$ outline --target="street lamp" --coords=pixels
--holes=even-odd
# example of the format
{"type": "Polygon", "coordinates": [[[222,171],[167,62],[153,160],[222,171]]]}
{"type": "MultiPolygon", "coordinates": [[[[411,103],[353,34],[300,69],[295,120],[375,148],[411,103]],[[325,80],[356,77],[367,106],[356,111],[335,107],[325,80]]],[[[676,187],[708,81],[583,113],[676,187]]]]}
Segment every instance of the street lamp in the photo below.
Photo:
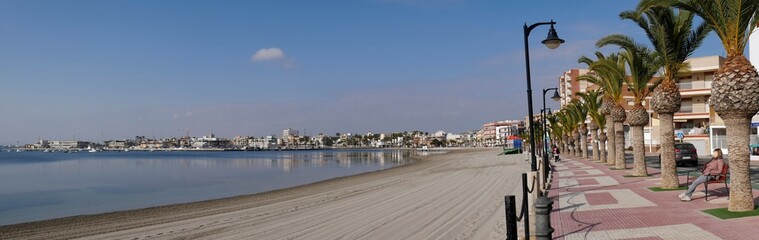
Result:
{"type": "Polygon", "coordinates": [[[557,23],[552,20],[549,22],[541,22],[533,24],[529,26],[525,23],[524,28],[524,41],[525,51],[526,73],[527,89],[528,111],[528,119],[530,140],[531,162],[531,171],[537,171],[537,165],[535,151],[534,120],[533,119],[532,92],[531,85],[530,65],[529,56],[529,49],[528,38],[531,31],[536,27],[542,25],[551,25],[547,38],[541,42],[551,49],[555,49],[565,41],[559,38],[553,26],[557,23]]]}

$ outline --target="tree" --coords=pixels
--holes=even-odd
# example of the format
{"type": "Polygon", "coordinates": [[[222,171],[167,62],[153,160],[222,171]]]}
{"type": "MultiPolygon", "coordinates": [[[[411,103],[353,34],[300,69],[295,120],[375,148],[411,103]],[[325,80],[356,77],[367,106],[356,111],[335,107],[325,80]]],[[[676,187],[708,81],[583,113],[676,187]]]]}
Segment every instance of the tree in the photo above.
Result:
{"type": "Polygon", "coordinates": [[[559,125],[562,129],[556,137],[557,137],[562,144],[562,151],[566,154],[570,154],[570,144],[568,136],[571,131],[571,125],[570,120],[566,113],[566,109],[563,109],[556,114],[557,121],[560,123],[559,125]]]}
{"type": "Polygon", "coordinates": [[[562,139],[559,136],[563,135],[563,130],[561,124],[559,120],[561,114],[562,113],[557,111],[557,112],[547,118],[548,125],[550,138],[554,140],[554,144],[558,147],[560,147],[562,143],[562,139]]]}
{"type": "Polygon", "coordinates": [[[574,99],[565,107],[568,111],[570,118],[572,119],[571,124],[574,125],[573,132],[576,143],[575,156],[587,158],[587,128],[585,122],[587,115],[587,109],[581,101],[574,99]]]}
{"type": "Polygon", "coordinates": [[[325,136],[323,139],[322,145],[323,144],[325,146],[329,147],[333,146],[334,142],[332,138],[328,136],[325,136]]]}
{"type": "Polygon", "coordinates": [[[626,169],[624,154],[624,138],[623,123],[626,119],[626,113],[624,108],[620,103],[622,100],[622,89],[624,80],[626,75],[625,62],[624,58],[617,53],[613,53],[606,56],[600,52],[595,52],[596,60],[583,56],[577,61],[587,65],[594,74],[589,74],[578,77],[577,81],[585,80],[598,86],[602,89],[603,95],[603,101],[600,111],[606,115],[607,124],[607,135],[611,141],[608,148],[609,156],[607,160],[607,164],[614,165],[619,169],[626,169]]]}
{"type": "Polygon", "coordinates": [[[591,118],[590,124],[588,124],[588,128],[592,136],[593,142],[591,143],[593,151],[592,157],[593,161],[597,162],[602,160],[601,156],[603,149],[599,149],[599,147],[602,142],[600,141],[598,132],[599,128],[603,133],[603,124],[605,124],[605,118],[599,112],[599,108],[602,103],[601,95],[602,93],[598,90],[592,90],[586,93],[579,93],[577,94],[582,100],[587,111],[588,116],[591,118]]]}
{"type": "Polygon", "coordinates": [[[598,48],[608,45],[618,45],[624,50],[620,55],[625,61],[631,76],[624,79],[629,90],[632,94],[634,104],[627,114],[627,123],[631,126],[633,142],[633,153],[634,159],[633,176],[647,176],[643,130],[643,127],[649,123],[649,115],[646,109],[642,104],[643,100],[648,96],[658,83],[653,77],[661,66],[658,54],[650,50],[642,44],[637,43],[629,36],[619,34],[615,34],[602,38],[597,43],[598,48]]]}
{"type": "Polygon", "coordinates": [[[750,35],[759,22],[759,0],[716,0],[712,1],[682,0],[657,1],[645,0],[641,5],[658,5],[665,4],[689,11],[701,17],[715,32],[720,39],[727,54],[727,58],[724,63],[715,74],[709,101],[712,108],[724,121],[727,129],[728,147],[730,162],[731,183],[728,210],[733,212],[740,211],[749,211],[754,209],[754,202],[750,180],[749,169],[749,158],[747,148],[749,144],[750,120],[759,110],[759,75],[754,67],[743,54],[750,35]]]}
{"type": "Polygon", "coordinates": [[[662,178],[661,187],[665,189],[675,189],[679,187],[679,181],[676,167],[674,147],[674,124],[673,120],[674,114],[680,110],[681,102],[681,96],[678,88],[675,83],[682,74],[689,71],[689,66],[685,61],[701,44],[711,30],[711,26],[704,22],[694,27],[694,14],[689,11],[680,10],[676,12],[670,7],[657,5],[650,1],[641,1],[634,11],[621,12],[620,17],[635,22],[646,34],[654,50],[659,54],[663,68],[661,83],[654,89],[651,101],[651,108],[656,112],[661,122],[660,138],[661,154],[661,172],[662,178]]]}

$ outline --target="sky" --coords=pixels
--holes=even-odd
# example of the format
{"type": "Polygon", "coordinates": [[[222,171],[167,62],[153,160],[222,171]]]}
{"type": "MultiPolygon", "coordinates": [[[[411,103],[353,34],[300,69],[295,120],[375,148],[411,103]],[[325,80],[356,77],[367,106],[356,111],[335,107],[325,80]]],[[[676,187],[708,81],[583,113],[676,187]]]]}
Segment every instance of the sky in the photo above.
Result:
{"type": "MultiPolygon", "coordinates": [[[[478,129],[486,122],[509,119],[523,119],[527,115],[523,25],[554,20],[556,30],[566,43],[551,51],[540,43],[547,34],[549,26],[540,26],[533,30],[529,38],[534,109],[537,113],[541,104],[541,89],[558,86],[558,76],[569,69],[582,67],[576,60],[597,50],[594,45],[597,38],[616,33],[628,34],[645,43],[643,32],[630,22],[619,20],[618,12],[635,8],[636,1],[477,1],[455,0],[195,1],[27,1],[1,0],[0,5],[0,144],[22,144],[34,142],[38,139],[99,141],[144,136],[156,138],[206,135],[212,132],[221,137],[279,135],[287,127],[308,135],[344,133],[376,133],[409,130],[459,132],[478,129]]],[[[725,55],[718,39],[712,34],[693,56],[725,55]]],[[[547,105],[555,109],[558,105],[549,99],[547,105]]],[[[601,51],[616,51],[612,46],[601,51]]]]}

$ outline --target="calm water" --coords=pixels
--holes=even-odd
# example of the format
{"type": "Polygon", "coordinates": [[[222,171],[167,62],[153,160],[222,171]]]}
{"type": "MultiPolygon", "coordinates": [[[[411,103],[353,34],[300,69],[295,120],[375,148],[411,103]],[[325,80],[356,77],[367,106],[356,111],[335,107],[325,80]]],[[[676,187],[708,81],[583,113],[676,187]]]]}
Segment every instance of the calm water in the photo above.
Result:
{"type": "Polygon", "coordinates": [[[410,152],[402,150],[326,150],[322,151],[249,152],[115,152],[83,153],[0,152],[0,225],[77,215],[98,213],[212,199],[263,192],[343,176],[384,169],[407,163],[410,152]]]}

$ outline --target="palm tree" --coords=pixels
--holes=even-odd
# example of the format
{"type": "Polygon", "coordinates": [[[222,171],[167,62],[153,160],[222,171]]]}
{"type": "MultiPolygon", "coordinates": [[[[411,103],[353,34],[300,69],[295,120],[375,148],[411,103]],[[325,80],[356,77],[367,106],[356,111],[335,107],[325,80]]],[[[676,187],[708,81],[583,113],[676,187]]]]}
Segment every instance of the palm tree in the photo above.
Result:
{"type": "Polygon", "coordinates": [[[575,134],[574,136],[576,140],[577,144],[577,150],[575,154],[578,157],[588,158],[587,149],[587,135],[588,131],[585,122],[587,115],[588,110],[584,103],[576,99],[571,101],[569,105],[566,106],[576,128],[575,134]]]}
{"type": "Polygon", "coordinates": [[[693,27],[694,14],[688,11],[680,10],[676,12],[669,6],[657,6],[653,1],[641,1],[635,11],[625,11],[620,14],[621,18],[631,20],[644,30],[655,51],[659,53],[663,67],[662,79],[660,84],[653,91],[651,102],[651,107],[658,115],[661,122],[660,138],[661,148],[661,173],[662,177],[661,188],[668,189],[675,189],[679,187],[679,181],[676,166],[674,148],[674,113],[680,111],[681,97],[676,82],[679,77],[689,69],[686,59],[700,46],[703,40],[712,29],[706,22],[693,27]]]}
{"type": "Polygon", "coordinates": [[[599,117],[603,119],[603,115],[599,114],[599,108],[602,103],[601,95],[602,93],[598,90],[592,90],[586,93],[576,93],[582,100],[587,111],[588,116],[590,116],[591,120],[588,127],[592,136],[593,142],[591,143],[593,151],[592,160],[597,162],[603,160],[600,156],[599,149],[599,144],[600,144],[598,131],[600,128],[603,132],[603,125],[606,119],[600,120],[599,117]]]}
{"type": "Polygon", "coordinates": [[[629,36],[618,34],[614,34],[603,38],[597,42],[597,46],[601,47],[612,44],[620,46],[624,51],[620,54],[624,58],[631,76],[625,79],[628,88],[632,94],[634,104],[627,115],[627,123],[631,126],[633,141],[633,151],[634,159],[633,176],[648,176],[647,172],[645,158],[645,152],[643,134],[643,127],[649,123],[648,113],[642,103],[652,90],[656,87],[657,83],[653,77],[661,66],[658,54],[650,50],[641,44],[637,43],[629,36]]]}
{"type": "Polygon", "coordinates": [[[558,147],[561,143],[560,137],[556,137],[563,134],[562,128],[560,124],[559,118],[557,115],[560,113],[558,112],[554,114],[547,117],[546,119],[548,123],[549,133],[550,139],[554,139],[554,144],[558,147]]]}
{"type": "Polygon", "coordinates": [[[759,22],[759,0],[720,0],[708,1],[686,0],[672,0],[659,2],[647,0],[639,4],[658,5],[664,4],[695,13],[702,18],[707,24],[711,26],[720,39],[727,54],[727,58],[724,63],[715,74],[709,101],[712,109],[724,120],[727,130],[731,177],[730,200],[728,207],[728,211],[749,211],[754,209],[754,202],[750,180],[749,169],[749,157],[746,148],[749,144],[750,119],[759,111],[759,75],[754,67],[743,54],[750,35],[759,22]]]}
{"type": "Polygon", "coordinates": [[[561,124],[562,130],[563,135],[559,136],[564,144],[563,146],[564,150],[562,151],[569,155],[573,155],[574,153],[572,139],[570,136],[574,130],[573,127],[574,126],[572,117],[566,108],[563,108],[557,115],[561,124]]]}
{"type": "Polygon", "coordinates": [[[624,58],[617,53],[613,53],[606,56],[599,52],[594,53],[598,59],[594,60],[584,56],[577,61],[589,65],[589,69],[595,73],[595,75],[588,74],[578,77],[578,81],[584,80],[597,85],[603,90],[603,104],[601,110],[605,113],[610,113],[605,117],[613,122],[613,126],[606,126],[609,130],[614,129],[608,134],[612,142],[609,147],[609,158],[614,160],[606,163],[614,165],[619,169],[626,168],[624,156],[624,136],[623,123],[626,119],[626,113],[624,108],[620,103],[622,100],[622,88],[626,73],[624,58]]]}

